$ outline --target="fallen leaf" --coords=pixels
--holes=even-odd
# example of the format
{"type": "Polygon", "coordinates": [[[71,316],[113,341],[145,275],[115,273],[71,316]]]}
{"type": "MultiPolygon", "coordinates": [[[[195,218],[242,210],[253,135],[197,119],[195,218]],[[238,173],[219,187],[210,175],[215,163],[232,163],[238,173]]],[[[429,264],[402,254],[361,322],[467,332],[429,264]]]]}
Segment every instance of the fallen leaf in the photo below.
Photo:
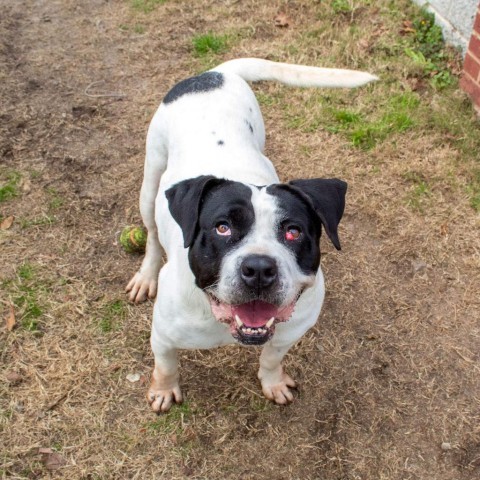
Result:
{"type": "Polygon", "coordinates": [[[288,27],[290,23],[290,19],[287,15],[287,14],[283,12],[279,12],[274,19],[275,26],[282,28],[284,27],[288,27]]]}
{"type": "Polygon", "coordinates": [[[363,50],[369,50],[370,48],[370,42],[368,39],[364,38],[365,39],[360,39],[358,42],[358,46],[363,50]]]}
{"type": "Polygon", "coordinates": [[[443,237],[444,236],[448,235],[449,231],[449,227],[447,223],[445,223],[440,226],[440,233],[443,237]]]}
{"type": "Polygon", "coordinates": [[[403,22],[403,27],[400,29],[399,33],[402,35],[410,34],[415,32],[412,21],[407,20],[403,22]]]}
{"type": "Polygon", "coordinates": [[[18,373],[13,371],[6,373],[6,379],[10,384],[15,385],[19,383],[23,380],[23,377],[18,373]]]}
{"type": "Polygon", "coordinates": [[[5,230],[9,229],[12,225],[14,221],[15,217],[13,216],[9,216],[2,220],[2,221],[0,224],[0,228],[1,230],[5,230]]]}
{"type": "Polygon", "coordinates": [[[38,453],[42,455],[42,462],[48,470],[55,470],[62,467],[66,464],[66,460],[62,455],[54,451],[50,448],[39,448],[38,453]]]}
{"type": "Polygon", "coordinates": [[[424,80],[419,78],[413,77],[414,78],[407,79],[407,82],[412,90],[413,91],[422,93],[427,87],[427,86],[424,80]]]}
{"type": "Polygon", "coordinates": [[[9,307],[9,313],[5,320],[7,331],[12,331],[16,324],[16,321],[14,308],[12,304],[10,304],[9,307]]]}

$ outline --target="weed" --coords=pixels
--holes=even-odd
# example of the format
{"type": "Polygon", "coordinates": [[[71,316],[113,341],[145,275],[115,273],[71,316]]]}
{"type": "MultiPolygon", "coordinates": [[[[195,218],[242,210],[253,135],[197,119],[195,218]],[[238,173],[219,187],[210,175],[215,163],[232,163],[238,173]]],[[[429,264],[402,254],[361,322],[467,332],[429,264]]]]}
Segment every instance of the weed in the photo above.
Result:
{"type": "Polygon", "coordinates": [[[442,51],[444,46],[444,41],[441,28],[435,24],[435,18],[434,14],[429,12],[425,9],[421,9],[418,17],[413,20],[414,37],[418,50],[427,58],[438,58],[442,55],[442,51]]]}
{"type": "Polygon", "coordinates": [[[188,402],[184,402],[180,405],[174,405],[168,412],[159,417],[154,421],[147,423],[145,427],[147,430],[164,435],[173,433],[179,431],[183,431],[185,422],[194,414],[188,402]]]}
{"type": "Polygon", "coordinates": [[[166,0],[131,0],[131,5],[134,10],[144,13],[151,13],[157,6],[162,4],[166,2],[166,0]]]}
{"type": "Polygon", "coordinates": [[[200,57],[205,56],[209,54],[217,54],[225,52],[227,50],[229,37],[226,35],[217,35],[210,32],[209,33],[193,37],[192,42],[195,54],[200,57]]]}
{"type": "Polygon", "coordinates": [[[435,88],[439,89],[443,89],[447,87],[456,83],[456,78],[447,70],[442,70],[432,76],[431,83],[435,88]]]}
{"type": "Polygon", "coordinates": [[[414,32],[412,42],[412,48],[406,47],[404,51],[407,56],[418,66],[423,69],[423,75],[431,78],[431,85],[438,90],[443,89],[455,83],[455,78],[450,72],[448,66],[448,57],[444,50],[444,41],[441,28],[435,24],[435,15],[424,9],[421,9],[417,18],[413,20],[412,24],[414,32]]]}
{"type": "Polygon", "coordinates": [[[0,202],[5,201],[18,195],[18,184],[21,177],[20,172],[13,171],[8,174],[6,183],[0,187],[0,202]]]}

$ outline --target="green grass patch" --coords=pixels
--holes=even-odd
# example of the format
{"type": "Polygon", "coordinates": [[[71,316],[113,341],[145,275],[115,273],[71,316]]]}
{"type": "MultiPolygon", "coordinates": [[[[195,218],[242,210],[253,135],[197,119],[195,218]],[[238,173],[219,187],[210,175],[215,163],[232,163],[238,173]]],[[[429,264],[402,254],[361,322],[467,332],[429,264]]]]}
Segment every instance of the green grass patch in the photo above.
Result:
{"type": "Polygon", "coordinates": [[[117,331],[121,328],[122,324],[126,317],[127,311],[127,305],[125,301],[121,300],[116,300],[109,302],[102,307],[100,311],[100,317],[97,321],[97,325],[101,332],[106,334],[112,332],[117,331]]]}
{"type": "Polygon", "coordinates": [[[27,229],[36,226],[42,226],[51,225],[55,223],[56,222],[56,218],[55,217],[50,215],[44,214],[44,215],[30,219],[26,218],[21,218],[20,221],[20,225],[22,229],[27,229]]]}
{"type": "MultiPolygon", "coordinates": [[[[340,133],[346,136],[354,146],[364,149],[371,149],[378,143],[384,141],[392,135],[404,132],[415,125],[414,115],[419,103],[418,97],[412,93],[402,93],[404,94],[395,95],[390,98],[387,103],[378,107],[378,111],[373,113],[379,115],[379,118],[369,118],[359,112],[349,110],[339,109],[329,106],[325,107],[323,112],[327,123],[325,127],[328,131],[335,133],[340,133]]],[[[315,122],[312,126],[316,127],[315,122]]]]}
{"type": "Polygon", "coordinates": [[[185,424],[193,415],[192,409],[188,402],[184,401],[181,405],[173,405],[171,409],[166,413],[161,415],[155,420],[146,424],[145,427],[149,432],[163,435],[167,434],[171,434],[175,432],[182,432],[185,424]]]}
{"type": "Polygon", "coordinates": [[[18,195],[18,186],[21,176],[19,172],[13,171],[7,174],[6,181],[2,182],[0,189],[0,202],[2,202],[12,198],[18,195]]]}
{"type": "Polygon", "coordinates": [[[13,299],[14,304],[20,312],[20,320],[19,322],[24,329],[30,332],[39,332],[39,320],[42,316],[44,312],[40,299],[46,288],[43,282],[37,278],[35,267],[31,264],[25,261],[18,269],[17,273],[18,277],[17,292],[13,299]]]}
{"type": "Polygon", "coordinates": [[[351,1],[349,0],[332,0],[331,5],[332,9],[335,14],[347,14],[352,12],[353,10],[353,5],[351,1]]]}
{"type": "Polygon", "coordinates": [[[146,31],[146,26],[142,24],[138,23],[133,25],[121,24],[119,25],[119,29],[124,32],[129,32],[131,31],[137,34],[144,34],[146,31]]]}
{"type": "Polygon", "coordinates": [[[411,182],[412,186],[407,196],[407,205],[414,210],[418,211],[423,212],[426,204],[427,199],[431,196],[431,191],[429,186],[426,180],[420,173],[416,172],[408,172],[404,174],[405,180],[411,182]]]}
{"type": "Polygon", "coordinates": [[[135,10],[139,12],[147,14],[152,12],[154,10],[160,5],[165,3],[167,1],[165,0],[130,0],[131,7],[135,10]]]}
{"type": "Polygon", "coordinates": [[[198,35],[192,38],[192,43],[195,56],[201,57],[213,54],[218,54],[223,53],[227,51],[229,46],[229,41],[230,39],[228,35],[219,35],[209,32],[209,33],[198,35]]]}
{"type": "Polygon", "coordinates": [[[64,202],[64,201],[56,189],[51,187],[47,187],[46,191],[50,198],[49,205],[49,209],[52,210],[56,210],[63,206],[64,202]]]}

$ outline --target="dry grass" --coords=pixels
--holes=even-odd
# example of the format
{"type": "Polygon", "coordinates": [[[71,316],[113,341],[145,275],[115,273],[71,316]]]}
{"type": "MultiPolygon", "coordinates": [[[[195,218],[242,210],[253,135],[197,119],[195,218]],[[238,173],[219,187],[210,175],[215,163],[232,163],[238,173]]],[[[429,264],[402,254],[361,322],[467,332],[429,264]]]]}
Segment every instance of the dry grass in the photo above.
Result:
{"type": "MultiPolygon", "coordinates": [[[[0,21],[1,182],[10,192],[0,204],[0,216],[16,215],[12,228],[0,231],[1,295],[0,314],[6,318],[13,303],[17,325],[11,332],[1,327],[1,478],[138,479],[401,479],[472,480],[480,477],[480,266],[478,229],[480,133],[469,103],[454,84],[439,91],[403,51],[412,39],[400,34],[405,22],[419,14],[406,0],[370,2],[312,1],[188,1],[33,2],[6,0],[0,21]],[[336,175],[349,181],[348,207],[341,228],[343,250],[339,255],[324,241],[322,265],[327,279],[327,299],[320,321],[287,356],[287,370],[301,383],[295,403],[284,409],[264,401],[256,377],[258,351],[237,347],[181,353],[184,405],[159,418],[150,412],[143,395],[153,361],[148,343],[151,305],[133,306],[126,304],[122,289],[141,260],[121,252],[116,239],[123,225],[140,222],[137,201],[141,180],[145,133],[150,117],[173,82],[227,59],[241,56],[255,56],[299,63],[367,69],[383,77],[377,85],[351,92],[299,90],[268,84],[255,85],[267,121],[267,152],[283,178],[336,175]],[[196,55],[191,39],[208,33],[224,40],[223,50],[196,55]],[[352,131],[366,127],[373,142],[360,148],[351,145],[352,131]],[[289,28],[275,28],[273,18],[281,10],[291,18],[289,28]],[[398,116],[391,112],[405,114],[413,123],[403,130],[398,116]],[[361,116],[358,124],[338,123],[352,114],[361,116]],[[140,373],[140,381],[131,384],[125,376],[140,373]],[[51,448],[51,453],[38,454],[40,448],[51,448]],[[62,465],[52,470],[52,460],[62,465]]],[[[455,72],[459,64],[451,52],[447,60],[455,72]]]]}

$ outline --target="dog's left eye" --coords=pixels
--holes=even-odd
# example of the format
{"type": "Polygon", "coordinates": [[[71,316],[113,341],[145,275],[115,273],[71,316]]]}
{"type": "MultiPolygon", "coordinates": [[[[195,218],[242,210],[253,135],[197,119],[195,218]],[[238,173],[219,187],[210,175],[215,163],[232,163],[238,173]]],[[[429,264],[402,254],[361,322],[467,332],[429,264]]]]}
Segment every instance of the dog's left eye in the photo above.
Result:
{"type": "Polygon", "coordinates": [[[230,236],[231,234],[231,230],[227,222],[220,222],[220,223],[216,225],[216,232],[218,235],[225,236],[230,236]]]}
{"type": "Polygon", "coordinates": [[[301,231],[298,227],[294,226],[291,226],[287,228],[285,233],[285,237],[287,241],[292,241],[296,240],[300,237],[301,233],[301,231]]]}

